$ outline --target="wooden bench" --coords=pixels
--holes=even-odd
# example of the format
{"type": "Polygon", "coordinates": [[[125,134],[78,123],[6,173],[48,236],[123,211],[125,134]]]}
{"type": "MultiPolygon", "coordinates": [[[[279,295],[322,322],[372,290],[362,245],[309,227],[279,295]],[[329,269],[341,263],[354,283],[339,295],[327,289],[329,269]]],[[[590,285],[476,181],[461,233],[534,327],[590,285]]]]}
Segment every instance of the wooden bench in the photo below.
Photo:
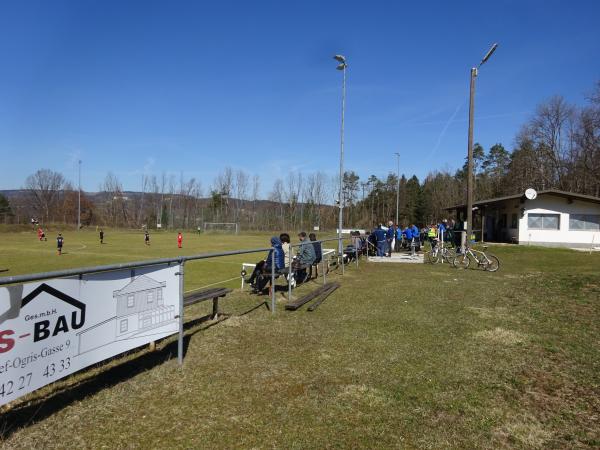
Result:
{"type": "Polygon", "coordinates": [[[232,289],[226,288],[212,288],[207,290],[199,291],[192,291],[184,294],[184,299],[183,303],[185,307],[204,301],[211,300],[212,298],[213,303],[213,307],[211,317],[212,320],[218,318],[219,311],[218,304],[219,298],[225,297],[227,295],[232,292],[232,289]]]}
{"type": "MultiPolygon", "coordinates": [[[[325,284],[317,289],[290,303],[286,304],[285,309],[294,311],[302,306],[312,300],[317,299],[316,306],[317,306],[321,303],[335,290],[340,287],[340,284],[336,282],[331,282],[325,284]]],[[[316,308],[312,308],[311,311],[316,308]]]]}

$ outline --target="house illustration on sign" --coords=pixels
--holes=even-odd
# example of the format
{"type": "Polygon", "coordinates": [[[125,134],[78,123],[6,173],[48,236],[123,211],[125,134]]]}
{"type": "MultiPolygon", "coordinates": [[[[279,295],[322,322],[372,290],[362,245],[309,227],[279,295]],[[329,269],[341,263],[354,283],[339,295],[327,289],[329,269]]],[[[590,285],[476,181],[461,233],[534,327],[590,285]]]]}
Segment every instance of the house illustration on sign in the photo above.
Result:
{"type": "Polygon", "coordinates": [[[117,341],[155,334],[157,328],[161,328],[169,324],[176,324],[174,305],[165,306],[164,297],[165,281],[157,281],[145,275],[140,275],[131,279],[127,284],[120,289],[113,292],[112,298],[116,299],[115,315],[78,333],[80,354],[117,341]]]}
{"type": "Polygon", "coordinates": [[[122,339],[137,334],[141,331],[161,326],[172,319],[174,314],[174,306],[164,306],[163,290],[166,286],[166,282],[159,282],[145,275],[142,275],[135,278],[129,283],[121,289],[113,292],[113,297],[116,298],[116,331],[115,338],[122,339]]]}

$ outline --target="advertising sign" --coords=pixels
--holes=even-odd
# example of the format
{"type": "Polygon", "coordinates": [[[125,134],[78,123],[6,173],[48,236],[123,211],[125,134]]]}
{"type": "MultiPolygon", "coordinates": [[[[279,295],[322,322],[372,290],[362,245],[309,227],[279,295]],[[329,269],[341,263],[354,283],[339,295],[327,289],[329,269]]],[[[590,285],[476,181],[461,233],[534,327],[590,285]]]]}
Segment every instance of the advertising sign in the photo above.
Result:
{"type": "Polygon", "coordinates": [[[179,328],[179,294],[178,265],[163,265],[86,275],[79,277],[55,279],[0,288],[0,406],[95,363],[177,332],[179,328]]]}

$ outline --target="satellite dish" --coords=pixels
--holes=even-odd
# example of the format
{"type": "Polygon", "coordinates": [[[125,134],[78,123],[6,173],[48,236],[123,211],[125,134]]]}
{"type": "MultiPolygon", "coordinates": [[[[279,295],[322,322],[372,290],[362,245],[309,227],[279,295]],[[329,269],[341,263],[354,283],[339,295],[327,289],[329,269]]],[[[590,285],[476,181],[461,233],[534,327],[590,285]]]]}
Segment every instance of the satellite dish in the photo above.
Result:
{"type": "Polygon", "coordinates": [[[525,193],[526,198],[530,200],[534,200],[537,196],[537,192],[532,188],[530,188],[526,190],[525,193]]]}

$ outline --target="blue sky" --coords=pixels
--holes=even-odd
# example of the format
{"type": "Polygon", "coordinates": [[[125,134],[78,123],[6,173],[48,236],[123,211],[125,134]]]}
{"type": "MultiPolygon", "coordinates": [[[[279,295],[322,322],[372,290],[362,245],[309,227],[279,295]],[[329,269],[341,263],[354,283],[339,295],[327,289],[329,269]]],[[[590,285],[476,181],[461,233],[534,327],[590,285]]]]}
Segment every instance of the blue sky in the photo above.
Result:
{"type": "Polygon", "coordinates": [[[62,172],[68,179],[76,180],[76,160],[83,159],[83,189],[96,191],[109,170],[117,175],[126,189],[140,189],[141,174],[171,173],[200,179],[206,191],[216,174],[226,166],[261,175],[265,195],[277,176],[285,177],[289,170],[320,171],[333,175],[338,169],[341,79],[331,55],[342,52],[348,59],[346,130],[346,166],[365,178],[372,173],[381,176],[396,170],[395,152],[401,152],[401,172],[424,177],[430,170],[458,168],[466,153],[469,72],[494,41],[500,48],[481,70],[477,83],[475,140],[488,147],[499,141],[511,150],[516,132],[540,102],[557,93],[580,105],[600,76],[600,1],[449,1],[411,2],[389,1],[202,2],[154,1],[24,1],[0,3],[0,155],[2,162],[0,189],[21,188],[27,175],[42,167],[62,172]]]}

